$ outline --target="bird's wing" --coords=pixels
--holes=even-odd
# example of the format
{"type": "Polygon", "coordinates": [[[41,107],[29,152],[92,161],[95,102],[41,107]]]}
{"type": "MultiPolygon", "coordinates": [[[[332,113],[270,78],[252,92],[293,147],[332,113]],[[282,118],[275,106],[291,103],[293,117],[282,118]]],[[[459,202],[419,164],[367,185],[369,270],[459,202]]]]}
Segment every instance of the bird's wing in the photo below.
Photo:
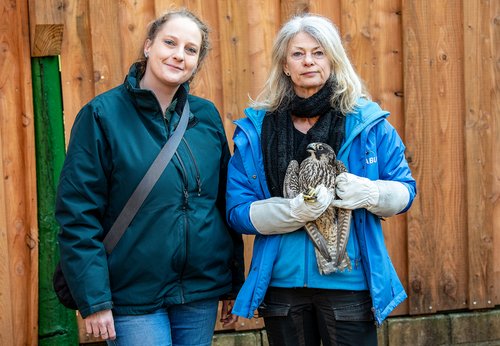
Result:
{"type": "Polygon", "coordinates": [[[317,226],[314,222],[308,222],[305,224],[305,228],[314,246],[325,259],[330,262],[332,261],[328,248],[326,239],[321,233],[317,226]]]}
{"type": "Polygon", "coordinates": [[[347,209],[336,208],[337,210],[337,250],[338,248],[337,255],[337,265],[340,266],[345,256],[349,260],[347,256],[346,250],[347,244],[349,237],[350,231],[350,227],[352,211],[347,209]]]}
{"type": "Polygon", "coordinates": [[[334,164],[335,174],[337,175],[341,173],[346,172],[348,171],[346,167],[343,162],[339,160],[335,160],[334,164]]]}
{"type": "Polygon", "coordinates": [[[289,164],[286,171],[284,180],[283,189],[283,196],[286,198],[293,198],[297,196],[300,192],[299,181],[299,165],[296,160],[292,160],[289,164]]]}

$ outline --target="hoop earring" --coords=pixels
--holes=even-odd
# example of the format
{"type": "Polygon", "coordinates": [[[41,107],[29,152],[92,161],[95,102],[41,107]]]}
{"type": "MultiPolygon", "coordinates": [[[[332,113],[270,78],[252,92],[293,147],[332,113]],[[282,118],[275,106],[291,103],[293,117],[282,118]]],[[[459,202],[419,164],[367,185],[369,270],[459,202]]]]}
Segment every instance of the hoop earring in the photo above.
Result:
{"type": "Polygon", "coordinates": [[[284,71],[285,75],[289,77],[290,75],[290,73],[289,72],[285,72],[284,71]]]}

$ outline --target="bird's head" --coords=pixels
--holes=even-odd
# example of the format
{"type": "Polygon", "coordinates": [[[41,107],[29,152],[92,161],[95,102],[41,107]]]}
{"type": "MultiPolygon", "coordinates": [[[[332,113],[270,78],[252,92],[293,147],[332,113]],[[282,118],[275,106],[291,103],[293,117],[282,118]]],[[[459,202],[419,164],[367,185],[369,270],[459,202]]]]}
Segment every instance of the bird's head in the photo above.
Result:
{"type": "Polygon", "coordinates": [[[334,150],[327,144],[326,143],[314,142],[315,143],[311,143],[307,146],[306,151],[310,153],[311,157],[315,158],[315,159],[320,161],[324,161],[331,164],[335,161],[336,157],[334,150]]]}

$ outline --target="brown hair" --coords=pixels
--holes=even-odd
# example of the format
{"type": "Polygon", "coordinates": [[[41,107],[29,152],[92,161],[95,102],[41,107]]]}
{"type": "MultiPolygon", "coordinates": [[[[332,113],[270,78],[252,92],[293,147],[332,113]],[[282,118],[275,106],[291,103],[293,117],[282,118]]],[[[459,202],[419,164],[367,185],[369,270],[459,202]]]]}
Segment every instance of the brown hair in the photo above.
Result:
{"type": "MultiPolygon", "coordinates": [[[[165,24],[174,17],[184,17],[192,20],[197,25],[200,30],[202,38],[197,69],[199,68],[206,57],[210,49],[209,34],[209,27],[196,15],[187,9],[183,8],[176,10],[172,10],[167,12],[153,21],[148,26],[147,33],[144,41],[149,40],[154,41],[158,33],[165,24]]],[[[147,64],[147,58],[144,56],[143,47],[141,47],[141,51],[137,63],[138,75],[142,77],[145,72],[147,64]]]]}

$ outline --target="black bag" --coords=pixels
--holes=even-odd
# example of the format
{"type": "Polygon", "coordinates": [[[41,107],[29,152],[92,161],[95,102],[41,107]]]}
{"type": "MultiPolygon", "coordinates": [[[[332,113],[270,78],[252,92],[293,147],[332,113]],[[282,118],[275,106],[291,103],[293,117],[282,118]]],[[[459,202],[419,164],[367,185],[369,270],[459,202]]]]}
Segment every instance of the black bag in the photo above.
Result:
{"type": "MultiPolygon", "coordinates": [[[[179,122],[174,132],[167,142],[163,147],[134,191],[103,240],[106,253],[110,254],[130,223],[140,207],[175,153],[187,127],[189,119],[190,109],[186,92],[186,97],[181,117],[179,122]]],[[[53,277],[53,288],[61,304],[70,309],[77,310],[77,307],[63,273],[59,262],[56,267],[53,277]]]]}
{"type": "Polygon", "coordinates": [[[63,305],[67,308],[74,310],[78,310],[76,303],[73,298],[64,276],[61,268],[60,263],[58,263],[54,272],[53,277],[53,288],[59,301],[63,305]]]}

